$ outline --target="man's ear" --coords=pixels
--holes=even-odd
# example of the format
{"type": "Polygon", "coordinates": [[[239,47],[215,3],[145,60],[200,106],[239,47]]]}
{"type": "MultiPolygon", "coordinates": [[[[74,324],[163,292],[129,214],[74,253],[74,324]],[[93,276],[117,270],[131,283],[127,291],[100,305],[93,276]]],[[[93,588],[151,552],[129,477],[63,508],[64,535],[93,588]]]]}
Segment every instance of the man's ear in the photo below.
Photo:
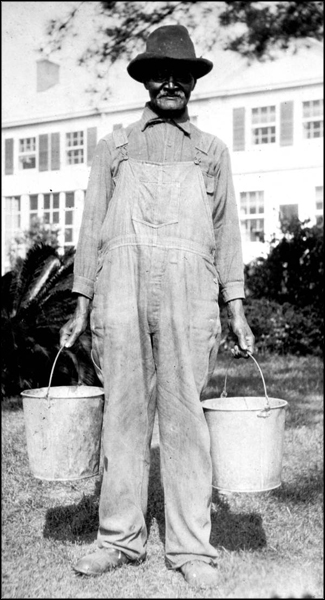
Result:
{"type": "Polygon", "coordinates": [[[196,85],[197,81],[194,77],[193,79],[193,83],[191,92],[192,91],[193,91],[196,85]]]}

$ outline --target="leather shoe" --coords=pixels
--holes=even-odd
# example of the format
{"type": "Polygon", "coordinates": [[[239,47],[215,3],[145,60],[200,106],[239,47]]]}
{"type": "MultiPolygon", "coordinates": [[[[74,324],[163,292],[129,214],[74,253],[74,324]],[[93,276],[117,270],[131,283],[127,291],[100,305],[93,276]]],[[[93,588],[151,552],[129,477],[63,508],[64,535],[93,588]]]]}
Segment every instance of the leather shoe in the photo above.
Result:
{"type": "Polygon", "coordinates": [[[194,587],[209,588],[217,586],[218,582],[218,575],[216,570],[212,565],[203,561],[195,560],[185,563],[180,569],[184,577],[186,582],[190,585],[194,587]]]}
{"type": "Polygon", "coordinates": [[[97,576],[128,563],[132,561],[122,551],[111,548],[102,548],[97,551],[82,558],[73,567],[76,572],[88,575],[97,576]]]}

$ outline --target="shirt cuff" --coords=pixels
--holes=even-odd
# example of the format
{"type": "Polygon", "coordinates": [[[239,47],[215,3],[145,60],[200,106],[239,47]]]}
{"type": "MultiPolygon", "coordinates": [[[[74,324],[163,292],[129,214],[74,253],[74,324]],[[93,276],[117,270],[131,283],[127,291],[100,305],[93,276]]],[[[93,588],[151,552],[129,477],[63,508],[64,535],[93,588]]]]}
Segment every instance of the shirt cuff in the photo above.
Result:
{"type": "Polygon", "coordinates": [[[228,302],[235,299],[239,298],[240,299],[244,299],[245,297],[244,287],[243,284],[239,283],[235,282],[237,283],[230,283],[225,286],[226,287],[221,288],[220,292],[224,302],[228,302]]]}
{"type": "Polygon", "coordinates": [[[74,279],[73,283],[72,292],[75,293],[83,295],[87,297],[91,300],[93,298],[94,292],[94,281],[81,276],[75,276],[74,279]]]}

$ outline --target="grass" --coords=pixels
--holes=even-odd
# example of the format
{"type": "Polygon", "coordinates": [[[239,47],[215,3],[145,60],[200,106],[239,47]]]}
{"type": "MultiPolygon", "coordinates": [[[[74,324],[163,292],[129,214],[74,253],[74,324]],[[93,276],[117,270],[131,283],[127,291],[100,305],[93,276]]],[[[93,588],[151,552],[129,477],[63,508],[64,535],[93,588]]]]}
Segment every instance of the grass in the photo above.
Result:
{"type": "MultiPolygon", "coordinates": [[[[219,551],[219,583],[217,589],[195,591],[184,582],[181,574],[167,569],[164,558],[164,529],[163,496],[160,480],[158,432],[155,428],[152,451],[148,518],[149,536],[147,561],[139,566],[126,566],[97,578],[88,578],[76,575],[70,566],[77,559],[95,548],[100,477],[73,482],[48,482],[35,479],[30,473],[26,445],[23,414],[19,398],[2,402],[2,484],[3,488],[2,515],[2,598],[304,598],[323,598],[322,459],[322,384],[323,366],[321,360],[314,357],[258,357],[264,375],[269,396],[288,400],[282,480],[282,487],[266,493],[225,495],[213,490],[211,541],[219,551]]],[[[229,369],[227,390],[229,395],[262,395],[262,384],[258,371],[250,361],[232,360],[229,369]]],[[[219,396],[222,389],[228,358],[221,354],[217,377],[212,378],[206,397],[219,396]]]]}

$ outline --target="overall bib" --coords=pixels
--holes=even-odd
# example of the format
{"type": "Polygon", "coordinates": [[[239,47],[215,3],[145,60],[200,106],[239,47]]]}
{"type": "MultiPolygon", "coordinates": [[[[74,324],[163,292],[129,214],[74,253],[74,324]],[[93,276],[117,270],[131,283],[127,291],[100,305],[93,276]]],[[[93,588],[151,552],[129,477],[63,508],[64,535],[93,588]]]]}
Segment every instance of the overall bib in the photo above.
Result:
{"type": "Polygon", "coordinates": [[[101,242],[91,317],[93,344],[93,357],[104,385],[106,402],[103,427],[104,469],[99,510],[98,544],[122,550],[132,560],[142,559],[146,555],[147,535],[146,518],[151,441],[156,407],[158,412],[162,480],[164,492],[166,534],[165,547],[167,562],[176,569],[192,559],[215,563],[217,552],[209,542],[211,526],[210,515],[212,482],[209,432],[199,398],[209,373],[209,362],[217,350],[220,333],[217,274],[213,260],[215,244],[211,212],[197,153],[193,162],[155,163],[128,158],[125,130],[117,130],[114,139],[121,156],[116,184],[101,231],[101,242]]]}

